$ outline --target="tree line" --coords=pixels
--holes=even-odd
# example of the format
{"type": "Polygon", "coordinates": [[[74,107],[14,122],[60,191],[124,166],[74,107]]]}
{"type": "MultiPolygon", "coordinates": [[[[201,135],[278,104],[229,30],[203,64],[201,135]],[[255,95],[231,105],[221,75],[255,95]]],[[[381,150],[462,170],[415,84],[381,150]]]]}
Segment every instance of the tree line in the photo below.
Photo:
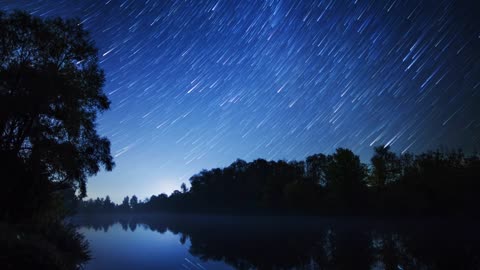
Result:
{"type": "Polygon", "coordinates": [[[127,196],[121,205],[114,205],[109,198],[84,201],[79,204],[80,212],[118,211],[141,212],[157,211],[172,212],[234,214],[276,213],[281,214],[296,214],[403,215],[477,215],[475,206],[480,203],[480,156],[476,154],[466,155],[461,150],[451,151],[430,151],[414,155],[410,153],[398,154],[392,152],[389,146],[379,146],[374,148],[374,153],[368,165],[361,162],[359,156],[348,149],[339,148],[332,154],[318,154],[312,155],[301,161],[270,161],[259,159],[249,162],[238,159],[227,167],[203,170],[190,178],[190,189],[183,183],[180,188],[169,195],[163,193],[138,202],[136,195],[129,200],[127,196]]]}
{"type": "Polygon", "coordinates": [[[139,210],[139,207],[143,205],[143,202],[138,200],[137,196],[135,194],[130,198],[129,196],[125,196],[121,204],[117,204],[113,203],[108,195],[104,198],[97,197],[95,200],[93,199],[82,201],[77,204],[78,210],[82,213],[90,213],[107,212],[112,213],[110,212],[126,213],[139,210]]]}

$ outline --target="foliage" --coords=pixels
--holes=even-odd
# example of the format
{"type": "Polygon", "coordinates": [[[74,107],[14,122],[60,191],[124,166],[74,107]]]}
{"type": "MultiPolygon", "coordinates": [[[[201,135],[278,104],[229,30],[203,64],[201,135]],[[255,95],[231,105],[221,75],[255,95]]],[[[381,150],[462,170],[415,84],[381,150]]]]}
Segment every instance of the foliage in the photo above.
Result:
{"type": "Polygon", "coordinates": [[[79,20],[41,19],[24,12],[17,11],[7,14],[0,12],[0,160],[2,175],[0,222],[7,228],[2,228],[2,243],[7,243],[2,248],[1,265],[9,269],[78,269],[89,259],[86,243],[73,227],[64,224],[63,219],[77,207],[78,197],[85,197],[87,177],[94,175],[103,167],[110,171],[114,165],[110,150],[110,142],[97,134],[95,123],[97,114],[109,108],[109,101],[103,92],[104,74],[98,65],[97,50],[79,20]]]}
{"type": "MultiPolygon", "coordinates": [[[[10,179],[4,182],[4,198],[15,200],[18,196],[29,194],[36,198],[31,205],[45,204],[51,193],[68,188],[72,188],[79,191],[80,196],[86,196],[86,177],[96,174],[102,165],[109,171],[114,165],[110,152],[110,144],[107,139],[99,136],[95,129],[96,114],[109,108],[109,102],[102,90],[104,79],[103,71],[98,67],[97,52],[88,34],[78,20],[47,19],[43,20],[23,12],[16,12],[9,14],[0,13],[0,156],[4,172],[10,179]]],[[[38,213],[38,207],[24,206],[22,214],[38,213]]],[[[2,208],[2,216],[9,218],[12,214],[8,208],[2,208]]]]}
{"type": "MultiPolygon", "coordinates": [[[[268,161],[259,159],[249,162],[238,160],[227,167],[204,170],[190,178],[191,186],[189,190],[184,184],[181,191],[174,191],[170,196],[166,194],[154,195],[144,202],[139,202],[133,211],[161,211],[236,214],[322,214],[369,214],[392,215],[476,215],[475,205],[480,204],[480,157],[475,154],[467,156],[461,151],[446,152],[432,151],[415,155],[407,153],[401,155],[391,152],[388,147],[380,146],[374,149],[371,167],[361,163],[359,157],[350,150],[342,148],[337,149],[335,153],[329,155],[317,154],[307,157],[305,162],[268,161]]],[[[92,201],[82,203],[89,213],[103,208],[102,204],[92,207],[92,201]]],[[[115,209],[120,212],[123,204],[115,209]]]]}

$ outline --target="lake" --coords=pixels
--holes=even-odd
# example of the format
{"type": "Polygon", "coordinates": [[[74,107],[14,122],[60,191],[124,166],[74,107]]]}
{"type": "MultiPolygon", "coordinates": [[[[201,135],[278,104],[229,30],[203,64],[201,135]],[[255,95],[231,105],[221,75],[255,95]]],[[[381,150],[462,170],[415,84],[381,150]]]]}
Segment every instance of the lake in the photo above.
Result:
{"type": "Polygon", "coordinates": [[[454,222],[431,218],[427,220],[404,219],[388,220],[364,218],[266,217],[230,217],[208,216],[156,215],[113,215],[75,217],[74,222],[89,242],[93,259],[86,265],[86,269],[194,269],[199,270],[212,269],[375,269],[480,269],[480,240],[477,222],[463,220],[454,222]]]}

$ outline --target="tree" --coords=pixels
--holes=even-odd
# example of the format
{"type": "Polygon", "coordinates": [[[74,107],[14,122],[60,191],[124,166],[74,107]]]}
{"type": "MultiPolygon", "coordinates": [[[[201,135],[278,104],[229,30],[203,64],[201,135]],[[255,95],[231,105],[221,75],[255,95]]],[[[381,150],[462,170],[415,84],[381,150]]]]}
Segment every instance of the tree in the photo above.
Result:
{"type": "Polygon", "coordinates": [[[138,199],[136,195],[133,195],[130,200],[130,206],[132,210],[136,210],[138,203],[138,199]]]}
{"type": "Polygon", "coordinates": [[[361,163],[359,156],[355,155],[351,150],[343,148],[338,148],[331,158],[331,160],[326,169],[326,186],[336,203],[352,209],[358,206],[362,202],[360,199],[366,187],[365,180],[367,173],[366,165],[361,163]]]}
{"type": "Polygon", "coordinates": [[[372,173],[370,179],[370,184],[375,187],[380,188],[384,188],[388,184],[393,182],[398,179],[401,172],[400,160],[395,153],[391,152],[389,146],[379,146],[374,148],[374,154],[371,159],[372,169],[372,173]]]}
{"type": "Polygon", "coordinates": [[[306,159],[306,176],[312,180],[314,182],[323,186],[325,186],[326,182],[325,175],[325,171],[329,161],[330,157],[331,156],[327,156],[324,154],[317,154],[309,156],[306,159]]]}
{"type": "Polygon", "coordinates": [[[182,183],[180,188],[181,188],[182,193],[187,193],[188,192],[188,188],[187,188],[185,183],[182,183]]]}
{"type": "Polygon", "coordinates": [[[104,210],[108,212],[109,211],[113,211],[114,207],[115,209],[115,204],[111,201],[110,197],[107,195],[105,198],[104,202],[103,209],[104,210]]]}
{"type": "Polygon", "coordinates": [[[79,192],[80,197],[86,197],[86,182],[88,177],[96,174],[102,166],[107,170],[112,170],[114,163],[110,151],[110,142],[104,137],[98,135],[95,126],[97,114],[109,108],[110,102],[102,90],[104,83],[104,72],[98,67],[97,51],[89,35],[83,28],[79,20],[41,19],[24,12],[16,12],[9,14],[0,13],[0,162],[4,167],[2,173],[11,177],[4,184],[2,199],[13,201],[25,194],[31,197],[31,205],[19,211],[2,207],[4,217],[10,218],[20,212],[24,219],[39,211],[40,205],[48,205],[48,198],[57,191],[71,188],[79,192]]]}
{"type": "Polygon", "coordinates": [[[124,198],[121,205],[120,206],[121,209],[124,210],[130,210],[130,201],[129,196],[128,196],[124,197],[124,198]]]}

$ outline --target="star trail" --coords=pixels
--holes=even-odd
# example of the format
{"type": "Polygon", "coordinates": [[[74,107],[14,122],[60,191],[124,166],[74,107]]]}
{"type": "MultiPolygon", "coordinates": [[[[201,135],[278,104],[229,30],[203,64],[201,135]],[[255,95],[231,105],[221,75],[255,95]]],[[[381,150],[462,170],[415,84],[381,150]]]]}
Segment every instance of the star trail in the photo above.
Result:
{"type": "Polygon", "coordinates": [[[317,152],[330,153],[338,147],[349,147],[367,163],[374,145],[389,144],[395,152],[416,152],[439,148],[462,148],[466,151],[480,150],[480,10],[477,1],[288,1],[274,0],[264,1],[202,0],[190,1],[116,0],[50,1],[0,0],[0,9],[7,11],[21,9],[42,17],[78,17],[99,48],[98,58],[107,78],[104,90],[112,102],[111,109],[100,117],[98,124],[99,132],[110,139],[117,166],[113,172],[100,174],[88,181],[89,197],[110,195],[117,203],[123,196],[134,194],[142,198],[163,192],[169,193],[201,169],[228,165],[236,159],[302,159],[317,152]]]}

